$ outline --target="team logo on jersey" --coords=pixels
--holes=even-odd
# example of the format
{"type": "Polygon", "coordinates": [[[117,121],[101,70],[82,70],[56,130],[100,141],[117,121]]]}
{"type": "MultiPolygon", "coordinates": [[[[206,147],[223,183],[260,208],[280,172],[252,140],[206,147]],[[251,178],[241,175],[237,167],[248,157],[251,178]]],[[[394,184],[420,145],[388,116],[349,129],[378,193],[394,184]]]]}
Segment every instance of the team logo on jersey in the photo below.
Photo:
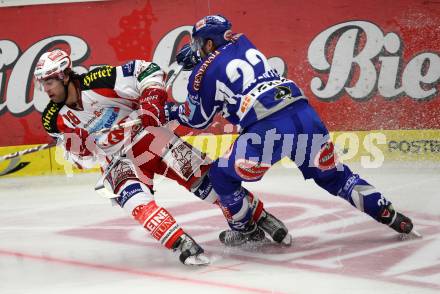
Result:
{"type": "Polygon", "coordinates": [[[135,67],[135,61],[131,61],[131,62],[125,64],[121,66],[123,75],[124,77],[133,76],[135,67]]]}
{"type": "Polygon", "coordinates": [[[276,89],[275,96],[275,100],[285,99],[286,98],[292,98],[292,95],[291,97],[292,92],[290,88],[285,86],[278,86],[274,89],[276,89]]]}
{"type": "Polygon", "coordinates": [[[201,84],[202,79],[205,73],[209,66],[220,53],[221,52],[217,50],[213,52],[209,55],[209,56],[203,63],[199,68],[196,74],[195,75],[193,85],[193,89],[196,91],[200,90],[201,84]]]}

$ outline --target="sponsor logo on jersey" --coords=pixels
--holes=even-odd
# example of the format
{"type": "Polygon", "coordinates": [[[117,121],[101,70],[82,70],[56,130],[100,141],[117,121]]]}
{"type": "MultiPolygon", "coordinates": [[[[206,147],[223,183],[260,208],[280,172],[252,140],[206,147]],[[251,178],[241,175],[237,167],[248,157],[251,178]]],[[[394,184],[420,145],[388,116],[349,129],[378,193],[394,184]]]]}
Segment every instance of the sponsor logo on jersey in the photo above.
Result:
{"type": "Polygon", "coordinates": [[[93,112],[94,116],[85,123],[83,127],[86,129],[88,129],[88,128],[92,123],[96,121],[97,118],[101,116],[105,109],[104,108],[100,108],[94,111],[93,112]]]}
{"type": "Polygon", "coordinates": [[[276,89],[275,96],[275,100],[278,100],[288,98],[292,98],[291,93],[292,95],[292,92],[290,88],[285,86],[278,86],[274,88],[276,89]]]}
{"type": "Polygon", "coordinates": [[[107,78],[112,76],[112,71],[114,67],[112,66],[106,66],[99,68],[92,71],[85,75],[83,79],[83,84],[88,87],[90,86],[92,82],[96,81],[103,78],[107,78]]]}
{"type": "Polygon", "coordinates": [[[63,105],[64,104],[58,104],[51,101],[50,101],[43,112],[42,119],[43,126],[45,130],[49,133],[57,133],[59,132],[56,123],[58,114],[63,105]]]}
{"type": "MultiPolygon", "coordinates": [[[[103,114],[101,114],[98,121],[96,121],[95,125],[88,130],[90,132],[95,132],[104,128],[107,128],[111,127],[116,120],[118,116],[120,109],[117,107],[111,107],[113,108],[108,108],[102,111],[99,112],[103,114]]],[[[94,117],[95,120],[99,117],[94,117]]]]}
{"type": "Polygon", "coordinates": [[[128,200],[133,196],[138,193],[142,193],[143,191],[139,183],[135,183],[135,184],[128,185],[125,189],[122,190],[120,194],[120,199],[119,197],[118,202],[122,208],[128,200]]]}
{"type": "Polygon", "coordinates": [[[215,59],[220,53],[221,52],[217,50],[213,52],[209,55],[209,56],[203,63],[199,68],[197,72],[194,77],[193,88],[196,91],[200,90],[201,85],[201,81],[205,73],[209,66],[215,59]]]}
{"type": "Polygon", "coordinates": [[[160,224],[164,222],[170,215],[165,210],[161,208],[151,219],[147,222],[145,227],[151,232],[158,228],[160,224]]]}
{"type": "Polygon", "coordinates": [[[122,183],[129,179],[136,179],[136,176],[131,166],[128,162],[124,160],[120,160],[113,169],[110,174],[110,180],[112,184],[112,187],[117,188],[122,183]]]}
{"type": "Polygon", "coordinates": [[[198,95],[192,95],[190,94],[187,96],[189,101],[191,101],[191,104],[198,105],[200,104],[200,101],[197,101],[201,99],[200,98],[198,95]]]}
{"type": "Polygon", "coordinates": [[[205,177],[200,185],[193,193],[201,199],[204,200],[208,197],[213,189],[212,184],[207,177],[205,177]]]}
{"type": "Polygon", "coordinates": [[[246,95],[242,101],[243,101],[241,107],[240,106],[240,111],[243,113],[245,113],[248,108],[251,104],[251,102],[255,99],[253,99],[248,95],[246,95]]]}
{"type": "Polygon", "coordinates": [[[144,79],[149,76],[153,73],[160,70],[160,68],[157,64],[153,63],[150,63],[146,69],[141,72],[140,73],[137,78],[140,83],[143,79],[144,79]]]}
{"type": "Polygon", "coordinates": [[[159,210],[146,222],[144,226],[151,234],[155,239],[165,243],[170,237],[176,233],[179,227],[176,223],[175,219],[163,208],[159,208],[159,210]]]}
{"type": "Polygon", "coordinates": [[[90,105],[92,108],[99,103],[97,102],[99,101],[91,100],[92,102],[91,101],[90,105]]]}
{"type": "Polygon", "coordinates": [[[135,67],[135,61],[131,61],[131,62],[125,64],[121,66],[123,75],[124,77],[133,76],[135,67]]]}

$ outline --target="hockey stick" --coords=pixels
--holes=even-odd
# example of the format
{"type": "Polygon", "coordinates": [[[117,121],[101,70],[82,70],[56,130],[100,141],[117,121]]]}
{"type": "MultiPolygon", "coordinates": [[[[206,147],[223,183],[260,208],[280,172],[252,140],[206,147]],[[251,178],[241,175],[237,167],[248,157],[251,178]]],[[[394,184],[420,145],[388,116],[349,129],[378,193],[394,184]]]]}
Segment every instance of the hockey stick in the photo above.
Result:
{"type": "Polygon", "coordinates": [[[6,175],[7,174],[15,170],[16,170],[20,169],[20,165],[22,165],[22,167],[26,166],[26,164],[20,162],[20,158],[18,157],[14,157],[16,158],[12,158],[8,164],[9,165],[0,172],[0,176],[6,175]]]}
{"type": "Polygon", "coordinates": [[[166,91],[168,91],[170,89],[177,77],[183,69],[183,66],[181,66],[177,69],[172,69],[168,72],[167,76],[166,85],[166,91]]]}
{"type": "MultiPolygon", "coordinates": [[[[17,151],[0,157],[0,162],[7,160],[10,160],[14,158],[20,157],[24,155],[36,152],[47,149],[53,147],[57,145],[56,141],[53,142],[44,144],[29,148],[21,151],[17,151]]],[[[131,121],[130,121],[119,124],[108,128],[104,128],[95,132],[91,133],[91,135],[97,135],[95,136],[101,135],[105,133],[134,126],[134,125],[138,125],[141,121],[140,119],[136,119],[131,121]]]]}
{"type": "MultiPolygon", "coordinates": [[[[11,160],[7,167],[0,171],[0,176],[2,176],[17,168],[20,163],[20,158],[25,155],[54,147],[57,145],[57,141],[52,142],[44,144],[33,147],[20,151],[8,154],[0,157],[0,163],[7,160],[11,160]]],[[[138,124],[142,121],[139,119],[134,120],[123,123],[107,128],[102,129],[90,134],[97,135],[101,135],[105,133],[117,130],[128,128],[138,124]]]]}
{"type": "Polygon", "coordinates": [[[40,145],[23,150],[8,154],[1,157],[0,158],[0,162],[7,160],[9,160],[15,158],[20,157],[27,154],[36,152],[50,148],[56,146],[56,141],[49,143],[40,145]]]}

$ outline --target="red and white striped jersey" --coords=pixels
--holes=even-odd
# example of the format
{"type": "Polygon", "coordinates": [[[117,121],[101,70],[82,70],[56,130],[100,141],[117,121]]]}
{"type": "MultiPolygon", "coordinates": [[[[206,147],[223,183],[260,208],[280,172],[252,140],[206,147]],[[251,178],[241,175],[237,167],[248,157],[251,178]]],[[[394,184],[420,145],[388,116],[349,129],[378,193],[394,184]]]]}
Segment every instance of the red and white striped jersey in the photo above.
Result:
{"type": "MultiPolygon", "coordinates": [[[[79,85],[80,96],[78,104],[82,110],[75,110],[63,105],[59,112],[56,121],[56,127],[62,134],[69,128],[81,128],[86,129],[89,133],[93,133],[104,128],[108,128],[126,121],[137,117],[135,112],[139,105],[138,100],[144,90],[150,87],[165,88],[165,73],[154,63],[139,60],[135,60],[121,66],[104,66],[96,68],[87,73],[80,76],[79,85]]],[[[97,144],[107,155],[111,155],[122,147],[122,143],[124,138],[124,130],[116,130],[97,137],[95,140],[97,144]]]]}

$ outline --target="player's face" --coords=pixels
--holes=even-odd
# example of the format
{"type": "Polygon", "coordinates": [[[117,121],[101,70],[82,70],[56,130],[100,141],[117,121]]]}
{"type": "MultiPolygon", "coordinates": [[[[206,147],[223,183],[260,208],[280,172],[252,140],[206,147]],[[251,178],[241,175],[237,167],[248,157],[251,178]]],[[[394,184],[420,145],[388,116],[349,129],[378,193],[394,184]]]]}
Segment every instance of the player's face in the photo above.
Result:
{"type": "Polygon", "coordinates": [[[204,41],[203,39],[197,37],[193,38],[192,36],[191,40],[190,45],[193,52],[197,52],[198,51],[203,47],[204,41]]]}
{"type": "Polygon", "coordinates": [[[57,78],[47,78],[49,79],[42,80],[41,83],[43,88],[45,92],[53,102],[58,103],[60,103],[64,101],[66,97],[66,93],[63,81],[57,78]]]}
{"type": "Polygon", "coordinates": [[[191,48],[193,52],[197,52],[198,51],[200,56],[202,59],[206,57],[207,55],[213,51],[214,47],[212,40],[205,40],[196,37],[191,40],[191,48]]]}
{"type": "Polygon", "coordinates": [[[215,50],[215,47],[213,41],[208,39],[199,50],[199,53],[202,59],[209,55],[209,54],[215,50]]]}

